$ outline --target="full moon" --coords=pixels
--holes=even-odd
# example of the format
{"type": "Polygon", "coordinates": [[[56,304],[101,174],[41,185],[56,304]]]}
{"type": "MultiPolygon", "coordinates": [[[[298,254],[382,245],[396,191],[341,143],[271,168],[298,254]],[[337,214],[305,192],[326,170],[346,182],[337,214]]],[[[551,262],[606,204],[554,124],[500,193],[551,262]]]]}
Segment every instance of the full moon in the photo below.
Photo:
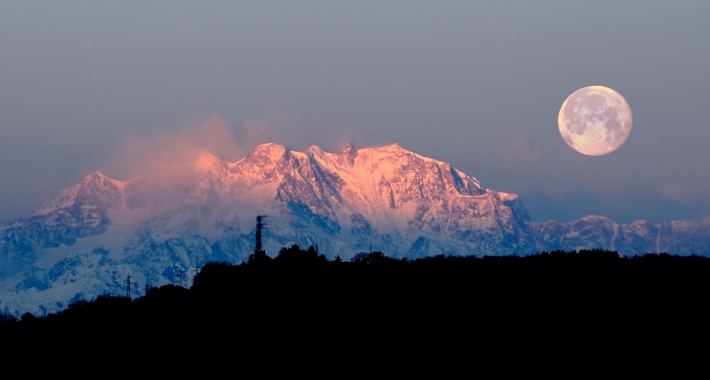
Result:
{"type": "Polygon", "coordinates": [[[630,107],[624,98],[617,92],[609,88],[601,86],[588,86],[580,89],[571,94],[562,104],[558,117],[558,124],[560,132],[565,142],[572,148],[585,155],[598,156],[610,153],[618,149],[627,139],[632,127],[632,115],[630,107]]]}

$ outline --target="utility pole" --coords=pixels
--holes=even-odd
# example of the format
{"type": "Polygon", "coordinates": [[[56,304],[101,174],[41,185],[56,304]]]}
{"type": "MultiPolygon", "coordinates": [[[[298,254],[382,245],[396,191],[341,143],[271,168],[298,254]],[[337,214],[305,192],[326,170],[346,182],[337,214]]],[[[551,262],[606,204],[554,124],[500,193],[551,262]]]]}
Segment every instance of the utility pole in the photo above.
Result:
{"type": "Polygon", "coordinates": [[[132,277],[129,273],[127,276],[126,282],[127,288],[127,297],[130,301],[131,297],[131,279],[132,277]]]}

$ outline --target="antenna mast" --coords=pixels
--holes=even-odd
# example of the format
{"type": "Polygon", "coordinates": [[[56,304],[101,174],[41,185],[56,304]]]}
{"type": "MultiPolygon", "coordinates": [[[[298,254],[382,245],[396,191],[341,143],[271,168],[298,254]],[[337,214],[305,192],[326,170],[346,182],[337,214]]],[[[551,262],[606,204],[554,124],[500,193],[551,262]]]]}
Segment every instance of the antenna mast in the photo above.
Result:
{"type": "Polygon", "coordinates": [[[130,301],[131,297],[131,279],[132,277],[129,273],[127,276],[126,282],[127,288],[126,286],[127,292],[127,297],[130,301]]]}
{"type": "Polygon", "coordinates": [[[257,255],[263,252],[262,245],[262,231],[266,223],[262,220],[267,217],[264,215],[258,215],[256,218],[257,223],[256,226],[255,245],[254,254],[257,255]]]}

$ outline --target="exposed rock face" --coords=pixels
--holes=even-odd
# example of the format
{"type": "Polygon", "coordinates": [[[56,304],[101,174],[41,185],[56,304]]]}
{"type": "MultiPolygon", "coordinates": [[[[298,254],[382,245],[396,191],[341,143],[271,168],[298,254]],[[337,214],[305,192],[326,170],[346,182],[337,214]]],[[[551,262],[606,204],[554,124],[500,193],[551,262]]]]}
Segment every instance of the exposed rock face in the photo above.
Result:
{"type": "Polygon", "coordinates": [[[157,190],[144,178],[121,183],[94,172],[72,188],[60,192],[32,212],[0,228],[0,307],[19,312],[45,312],[62,309],[71,301],[107,293],[124,294],[126,276],[130,273],[139,286],[132,293],[141,295],[145,285],[159,286],[168,283],[179,283],[182,270],[188,274],[188,286],[197,266],[209,261],[242,262],[253,251],[255,215],[268,215],[264,241],[266,252],[273,255],[282,247],[296,243],[302,246],[318,245],[320,252],[331,258],[337,255],[346,259],[371,247],[392,256],[412,258],[438,254],[469,255],[531,254],[543,250],[593,248],[613,249],[628,255],[662,251],[680,254],[704,254],[710,251],[710,221],[699,223],[670,222],[658,226],[643,221],[621,226],[604,217],[587,217],[568,224],[553,222],[528,224],[529,215],[516,195],[484,189],[477,180],[445,163],[410,152],[396,145],[356,150],[350,143],[339,153],[328,153],[315,146],[301,153],[274,143],[262,145],[237,163],[225,163],[215,159],[203,164],[194,176],[157,190]]]}

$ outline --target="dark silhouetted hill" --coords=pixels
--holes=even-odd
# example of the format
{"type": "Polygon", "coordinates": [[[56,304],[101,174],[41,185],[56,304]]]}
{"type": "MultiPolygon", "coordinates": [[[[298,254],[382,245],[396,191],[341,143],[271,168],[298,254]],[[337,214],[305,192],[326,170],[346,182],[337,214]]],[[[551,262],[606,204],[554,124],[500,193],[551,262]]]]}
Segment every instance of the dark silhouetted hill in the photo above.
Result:
{"type": "Polygon", "coordinates": [[[0,324],[5,341],[37,336],[46,341],[80,340],[88,343],[113,341],[128,337],[165,350],[176,345],[196,349],[217,339],[238,352],[280,352],[303,349],[305,341],[320,352],[363,346],[382,352],[416,348],[425,356],[427,350],[453,350],[514,345],[517,349],[540,349],[540,343],[571,346],[614,343],[613,351],[670,341],[677,343],[689,337],[706,338],[709,313],[706,309],[710,269],[710,259],[662,254],[623,258],[611,251],[545,252],[525,257],[508,256],[483,258],[442,256],[414,260],[392,259],[380,252],[358,253],[350,262],[328,261],[311,247],[305,251],[296,245],[282,249],[275,258],[257,258],[241,265],[209,262],[195,278],[191,289],[170,285],[152,289],[143,297],[132,300],[123,297],[101,296],[90,302],[78,301],[62,312],[39,318],[27,314],[18,321],[5,315],[0,324]]]}

